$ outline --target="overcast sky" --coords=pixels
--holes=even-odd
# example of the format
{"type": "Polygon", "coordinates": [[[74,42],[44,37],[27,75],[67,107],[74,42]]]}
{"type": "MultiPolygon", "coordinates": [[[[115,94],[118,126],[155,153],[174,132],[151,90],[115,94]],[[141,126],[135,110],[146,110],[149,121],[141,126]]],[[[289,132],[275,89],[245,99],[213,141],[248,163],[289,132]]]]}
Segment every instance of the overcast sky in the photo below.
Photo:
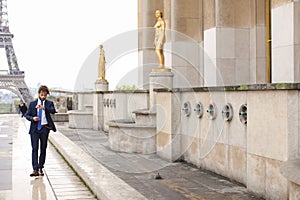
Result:
{"type": "MultiPolygon", "coordinates": [[[[119,34],[137,29],[137,0],[74,0],[53,0],[49,1],[37,0],[8,0],[8,10],[10,31],[14,36],[13,43],[17,57],[20,70],[25,71],[25,80],[28,86],[32,87],[36,87],[38,83],[46,84],[50,87],[61,87],[67,89],[74,89],[77,76],[83,64],[90,55],[95,52],[99,45],[119,34]]],[[[107,78],[110,83],[110,89],[114,89],[116,85],[125,73],[137,67],[137,53],[125,54],[115,61],[107,73],[107,78]]],[[[96,69],[98,64],[98,58],[90,62],[91,68],[96,69]]],[[[1,69],[5,69],[3,62],[2,56],[0,60],[1,69]]],[[[88,78],[93,80],[96,76],[88,78]]],[[[110,53],[106,51],[106,55],[110,53]]],[[[111,60],[107,60],[108,64],[111,60]]]]}

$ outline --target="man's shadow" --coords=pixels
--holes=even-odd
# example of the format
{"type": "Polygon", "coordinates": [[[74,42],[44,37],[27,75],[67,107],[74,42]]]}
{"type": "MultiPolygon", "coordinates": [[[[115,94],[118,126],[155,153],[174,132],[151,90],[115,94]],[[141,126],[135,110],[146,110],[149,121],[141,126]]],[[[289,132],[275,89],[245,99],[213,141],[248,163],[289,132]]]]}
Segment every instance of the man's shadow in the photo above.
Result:
{"type": "Polygon", "coordinates": [[[32,200],[46,200],[47,198],[46,190],[46,186],[45,185],[42,177],[38,177],[36,178],[30,182],[32,186],[32,200]]]}

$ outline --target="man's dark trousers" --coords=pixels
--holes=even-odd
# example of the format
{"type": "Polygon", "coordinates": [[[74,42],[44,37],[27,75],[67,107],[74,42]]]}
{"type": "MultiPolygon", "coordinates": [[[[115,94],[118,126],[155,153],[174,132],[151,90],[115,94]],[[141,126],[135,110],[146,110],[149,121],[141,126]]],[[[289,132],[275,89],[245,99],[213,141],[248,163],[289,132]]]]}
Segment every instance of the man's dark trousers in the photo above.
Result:
{"type": "Polygon", "coordinates": [[[40,131],[36,130],[36,131],[30,134],[31,138],[32,152],[32,165],[34,170],[38,170],[39,169],[44,168],[44,165],[46,157],[46,152],[47,144],[49,133],[49,129],[42,127],[42,129],[40,131]],[[38,154],[39,140],[40,142],[40,155],[38,160],[38,154]]]}

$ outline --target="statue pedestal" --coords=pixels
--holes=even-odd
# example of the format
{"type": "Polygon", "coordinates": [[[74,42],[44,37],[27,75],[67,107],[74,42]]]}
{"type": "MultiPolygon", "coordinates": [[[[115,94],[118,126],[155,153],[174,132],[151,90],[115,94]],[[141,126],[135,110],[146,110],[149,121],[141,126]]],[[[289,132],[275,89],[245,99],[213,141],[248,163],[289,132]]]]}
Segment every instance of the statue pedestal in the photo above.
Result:
{"type": "Polygon", "coordinates": [[[171,69],[169,68],[154,68],[153,67],[152,72],[171,72],[171,69]]]}
{"type": "Polygon", "coordinates": [[[97,80],[95,83],[95,90],[98,91],[108,91],[108,89],[109,83],[105,80],[97,80]]]}
{"type": "Polygon", "coordinates": [[[173,87],[173,79],[174,75],[171,71],[171,69],[165,68],[155,68],[157,69],[153,69],[149,76],[150,78],[150,110],[152,111],[156,111],[156,107],[155,109],[156,103],[156,95],[153,89],[166,88],[172,89],[173,87]]]}

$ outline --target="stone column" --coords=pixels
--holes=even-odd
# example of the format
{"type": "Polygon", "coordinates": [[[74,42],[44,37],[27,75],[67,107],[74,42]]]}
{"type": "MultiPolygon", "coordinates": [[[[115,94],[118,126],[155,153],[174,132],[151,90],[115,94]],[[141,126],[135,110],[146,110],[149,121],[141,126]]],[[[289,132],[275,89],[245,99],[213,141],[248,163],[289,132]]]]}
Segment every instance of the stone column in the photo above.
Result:
{"type": "MultiPolygon", "coordinates": [[[[167,36],[167,43],[166,47],[167,52],[171,52],[170,58],[167,62],[172,68],[173,73],[175,74],[174,79],[174,87],[179,88],[196,87],[203,86],[203,35],[202,4],[202,0],[169,0],[169,15],[170,20],[166,19],[167,26],[170,30],[167,36]]],[[[165,11],[168,10],[165,4],[165,11]]]]}
{"type": "Polygon", "coordinates": [[[154,91],[154,89],[164,88],[171,89],[173,88],[173,80],[174,74],[171,72],[151,72],[149,78],[150,76],[150,109],[151,111],[155,111],[156,109],[156,94],[154,91]]]}
{"type": "Polygon", "coordinates": [[[278,83],[281,82],[291,82],[295,83],[300,81],[300,73],[299,69],[300,61],[300,2],[295,0],[295,1],[288,0],[276,1],[273,0],[272,3],[271,19],[272,31],[272,82],[278,83]]]}
{"type": "Polygon", "coordinates": [[[149,89],[149,75],[152,69],[153,68],[157,67],[157,58],[155,53],[153,44],[154,38],[154,29],[153,27],[156,21],[155,12],[158,9],[163,11],[163,0],[138,0],[138,21],[139,33],[138,37],[139,41],[138,40],[139,56],[138,81],[138,85],[144,89],[149,89]]]}
{"type": "Polygon", "coordinates": [[[182,155],[181,148],[180,121],[181,115],[180,100],[179,102],[180,97],[180,93],[168,92],[159,92],[157,95],[157,105],[156,103],[157,111],[157,125],[156,146],[157,154],[161,157],[169,161],[175,161],[179,159],[182,155]]]}
{"type": "Polygon", "coordinates": [[[96,130],[104,130],[103,123],[104,123],[103,108],[103,93],[102,93],[97,92],[93,94],[93,129],[96,130]]]}
{"type": "Polygon", "coordinates": [[[263,83],[267,83],[269,74],[267,72],[266,53],[267,40],[266,35],[266,1],[256,0],[250,0],[250,18],[251,23],[250,32],[250,68],[249,72],[250,72],[249,76],[250,80],[249,83],[254,84],[263,83]]]}
{"type": "Polygon", "coordinates": [[[204,56],[204,81],[206,86],[225,85],[245,84],[250,82],[249,74],[250,62],[250,41],[249,37],[250,31],[250,0],[237,1],[235,0],[209,0],[203,1],[204,17],[204,49],[206,54],[204,56]]]}

